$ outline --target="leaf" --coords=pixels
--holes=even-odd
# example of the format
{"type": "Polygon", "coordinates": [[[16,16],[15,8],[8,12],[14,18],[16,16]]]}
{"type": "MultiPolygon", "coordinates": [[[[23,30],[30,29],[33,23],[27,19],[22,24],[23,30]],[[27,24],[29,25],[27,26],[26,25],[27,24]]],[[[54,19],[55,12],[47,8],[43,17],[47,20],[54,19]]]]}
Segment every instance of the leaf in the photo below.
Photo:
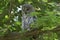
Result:
{"type": "Polygon", "coordinates": [[[29,15],[34,16],[35,16],[39,14],[38,12],[33,12],[29,15]]]}
{"type": "Polygon", "coordinates": [[[8,19],[10,17],[7,15],[5,15],[5,18],[8,19]]]}
{"type": "Polygon", "coordinates": [[[22,24],[18,21],[14,23],[17,25],[21,25],[22,24]]]}

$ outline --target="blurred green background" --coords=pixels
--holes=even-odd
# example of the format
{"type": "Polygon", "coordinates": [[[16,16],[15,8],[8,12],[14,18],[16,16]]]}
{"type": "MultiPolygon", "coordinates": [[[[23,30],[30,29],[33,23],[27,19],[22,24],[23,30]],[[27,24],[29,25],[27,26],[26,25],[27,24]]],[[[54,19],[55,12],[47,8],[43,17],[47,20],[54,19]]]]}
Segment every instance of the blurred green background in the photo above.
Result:
{"type": "MultiPolygon", "coordinates": [[[[34,25],[34,23],[31,24],[31,28],[34,29],[34,28],[38,28],[42,30],[51,30],[55,28],[59,25],[60,25],[60,0],[0,0],[0,36],[5,36],[3,35],[7,34],[8,29],[10,32],[22,32],[21,27],[21,23],[22,25],[21,20],[22,22],[21,17],[21,11],[17,12],[18,9],[16,8],[21,6],[19,5],[22,5],[26,3],[33,5],[33,6],[35,10],[35,12],[31,14],[32,16],[36,15],[37,17],[37,19],[34,25]]],[[[58,32],[50,32],[44,33],[41,35],[42,34],[38,35],[37,40],[60,40],[60,32],[56,31],[58,32]]],[[[35,39],[26,38],[24,39],[23,40],[27,39],[25,40],[33,40],[35,39]]]]}

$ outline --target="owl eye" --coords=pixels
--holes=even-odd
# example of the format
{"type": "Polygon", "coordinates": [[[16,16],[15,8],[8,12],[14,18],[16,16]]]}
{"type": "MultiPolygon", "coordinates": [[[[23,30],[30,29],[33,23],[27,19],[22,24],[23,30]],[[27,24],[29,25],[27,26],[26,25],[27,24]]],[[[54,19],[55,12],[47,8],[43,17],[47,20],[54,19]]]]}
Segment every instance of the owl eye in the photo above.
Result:
{"type": "Polygon", "coordinates": [[[29,11],[28,7],[26,10],[27,11],[29,11]]]}

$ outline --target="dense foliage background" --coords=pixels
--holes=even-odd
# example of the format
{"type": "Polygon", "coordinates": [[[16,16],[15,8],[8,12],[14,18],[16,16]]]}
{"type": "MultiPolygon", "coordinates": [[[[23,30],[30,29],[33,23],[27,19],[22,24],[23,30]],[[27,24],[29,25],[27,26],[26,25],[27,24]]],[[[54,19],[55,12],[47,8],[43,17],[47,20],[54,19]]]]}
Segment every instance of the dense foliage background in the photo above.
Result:
{"type": "MultiPolygon", "coordinates": [[[[34,23],[31,24],[32,29],[37,28],[44,31],[47,30],[52,30],[56,28],[57,26],[57,30],[60,26],[60,0],[0,0],[0,36],[3,36],[8,33],[8,35],[10,31],[11,32],[20,32],[21,33],[22,32],[21,27],[21,23],[22,25],[21,20],[21,11],[19,11],[19,13],[17,8],[21,6],[19,5],[22,5],[26,3],[33,5],[34,9],[35,7],[35,12],[34,12],[30,15],[34,16],[35,14],[37,17],[37,19],[34,25],[34,23]],[[9,32],[8,32],[8,31],[9,31],[9,32]]],[[[47,32],[45,33],[41,32],[44,34],[39,34],[37,38],[36,36],[37,40],[60,40],[60,31],[56,31],[58,32],[47,32]]],[[[29,40],[34,40],[34,39],[30,37],[28,39],[27,37],[23,39],[22,37],[22,40],[26,40],[24,39],[29,40]]],[[[14,37],[14,36],[13,35],[13,37],[14,37]]],[[[13,40],[14,40],[14,39],[13,38],[13,40]]]]}

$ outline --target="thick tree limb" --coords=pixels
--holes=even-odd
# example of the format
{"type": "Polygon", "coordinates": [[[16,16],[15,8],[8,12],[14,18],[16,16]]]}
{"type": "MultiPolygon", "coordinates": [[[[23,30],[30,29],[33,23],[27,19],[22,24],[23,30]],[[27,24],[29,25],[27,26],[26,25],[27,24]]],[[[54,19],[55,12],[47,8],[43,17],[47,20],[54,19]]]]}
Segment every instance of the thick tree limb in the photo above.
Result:
{"type": "Polygon", "coordinates": [[[55,32],[59,32],[60,31],[60,27],[56,27],[58,28],[54,28],[53,30],[45,30],[43,31],[39,29],[34,29],[30,31],[28,31],[24,33],[13,32],[6,34],[8,35],[2,36],[0,38],[0,40],[11,40],[22,39],[24,37],[26,37],[27,39],[27,37],[39,35],[44,33],[55,32]]]}

